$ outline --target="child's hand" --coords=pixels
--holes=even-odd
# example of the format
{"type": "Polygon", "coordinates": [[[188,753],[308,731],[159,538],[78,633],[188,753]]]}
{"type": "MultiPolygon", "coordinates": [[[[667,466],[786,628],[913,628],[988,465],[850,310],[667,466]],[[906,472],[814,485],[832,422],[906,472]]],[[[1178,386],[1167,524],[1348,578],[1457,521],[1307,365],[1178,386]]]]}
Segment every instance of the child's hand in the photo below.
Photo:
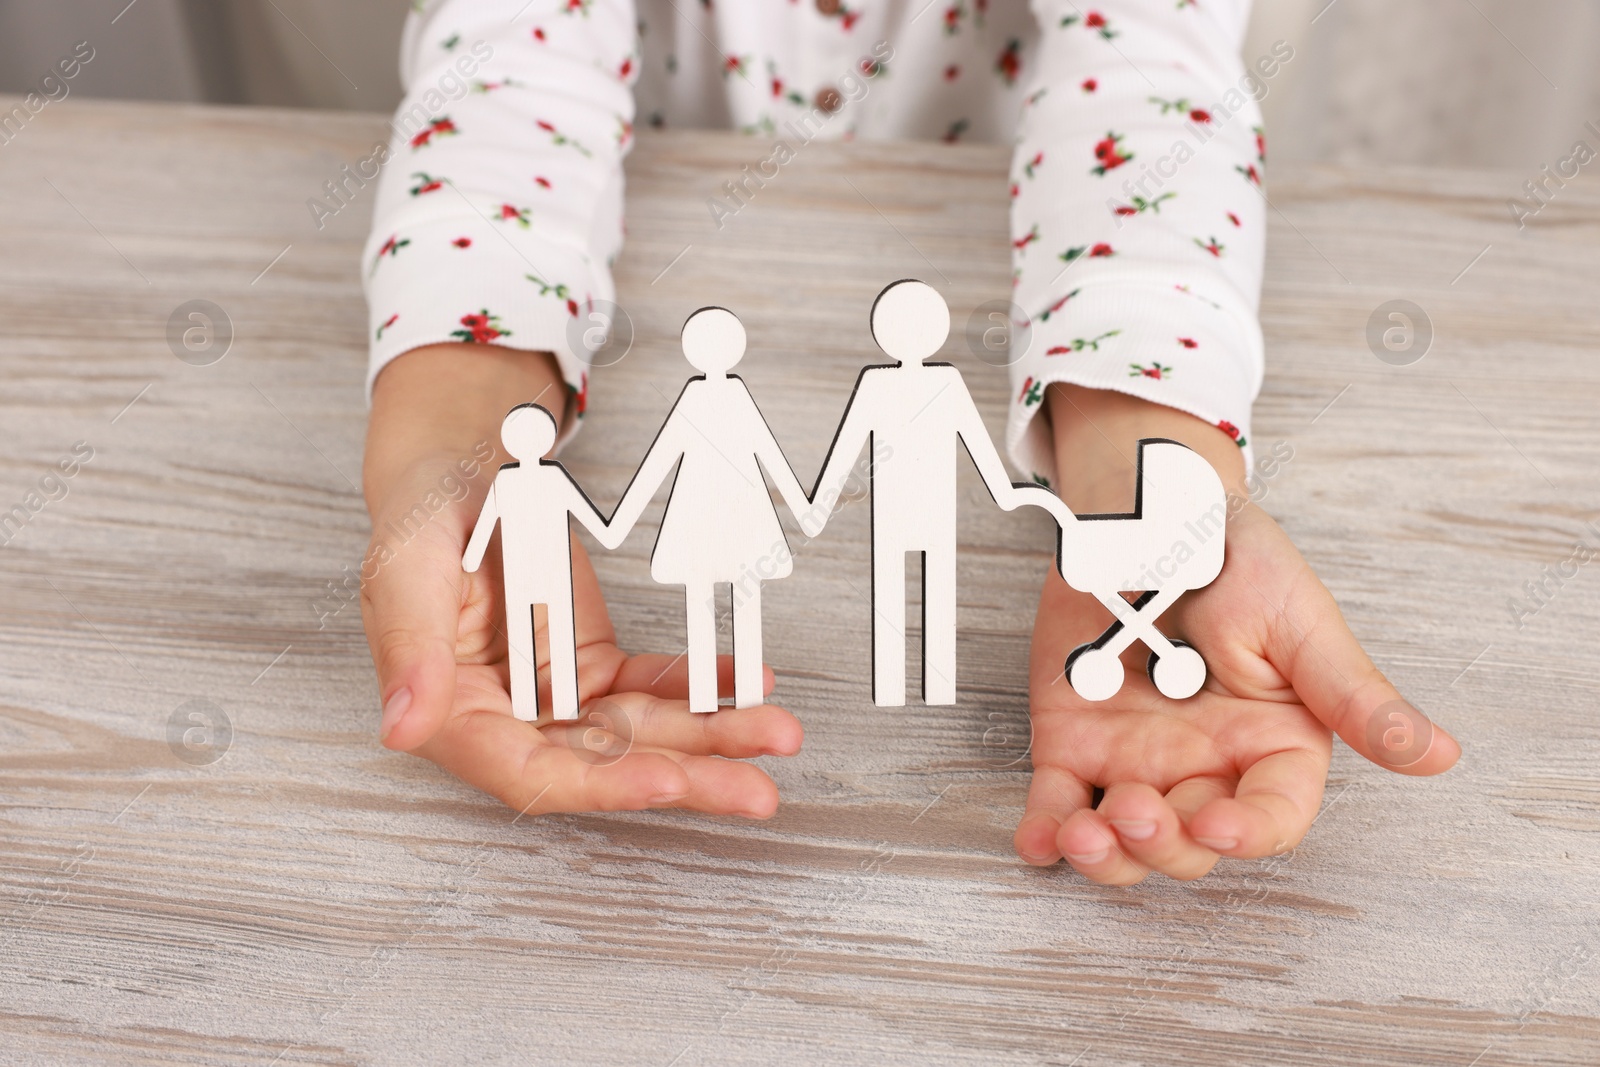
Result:
{"type": "MultiPolygon", "coordinates": [[[[1318,810],[1335,731],[1360,754],[1387,768],[1412,775],[1438,774],[1453,765],[1461,751],[1453,738],[1402,701],[1349,632],[1333,599],[1277,524],[1255,505],[1246,505],[1227,525],[1227,564],[1214,584],[1186,594],[1162,619],[1164,633],[1189,639],[1204,655],[1210,672],[1204,690],[1186,701],[1171,701],[1158,693],[1144,671],[1148,650],[1138,642],[1123,656],[1127,679],[1117,696],[1096,704],[1079,699],[1061,673],[1067,654],[1096,637],[1112,619],[1091,596],[1071,590],[1052,569],[1042,594],[1032,646],[1030,676],[1034,777],[1014,846],[1027,862],[1044,865],[1065,857],[1080,871],[1103,884],[1131,884],[1153,869],[1184,880],[1207,874],[1221,854],[1246,859],[1286,851],[1302,840],[1318,810]],[[1103,800],[1091,806],[1092,788],[1104,788],[1103,800]],[[1415,742],[1395,755],[1398,740],[1415,742]]],[[[1063,465],[1063,498],[1078,513],[1131,510],[1134,470],[1113,448],[1130,454],[1138,436],[1180,439],[1211,459],[1231,492],[1243,494],[1243,470],[1234,445],[1198,420],[1127,397],[1057,386],[1050,409],[1063,465]]]]}
{"type": "MultiPolygon", "coordinates": [[[[776,786],[760,768],[726,759],[798,752],[803,730],[791,714],[772,705],[693,716],[687,711],[685,660],[662,655],[627,656],[619,650],[594,573],[580,544],[572,545],[580,700],[585,714],[574,723],[516,721],[511,715],[499,552],[492,550],[477,573],[462,572],[462,552],[488,485],[504,456],[498,450],[499,425],[513,403],[536,400],[560,412],[566,391],[549,356],[450,345],[414,350],[388,365],[375,385],[365,468],[366,494],[375,529],[362,593],[363,616],[386,705],[381,732],[386,746],[424,756],[522,812],[626,810],[660,805],[765,818],[777,808],[776,786]],[[450,500],[449,488],[460,480],[459,461],[481,454],[484,440],[497,449],[469,491],[450,500]],[[397,531],[418,526],[416,505],[429,500],[445,504],[407,538],[397,531]]],[[[549,708],[549,667],[540,663],[540,705],[549,708]]],[[[731,662],[720,662],[721,686],[731,690],[731,662]]]]}

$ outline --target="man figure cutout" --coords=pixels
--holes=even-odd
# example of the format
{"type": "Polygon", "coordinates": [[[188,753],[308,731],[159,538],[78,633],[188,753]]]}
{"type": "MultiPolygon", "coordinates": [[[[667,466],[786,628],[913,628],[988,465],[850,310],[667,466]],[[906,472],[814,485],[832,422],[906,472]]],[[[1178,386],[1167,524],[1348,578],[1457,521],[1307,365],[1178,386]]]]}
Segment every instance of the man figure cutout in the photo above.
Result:
{"type": "Polygon", "coordinates": [[[463,557],[463,568],[470,573],[478,570],[497,521],[501,526],[502,560],[512,710],[517,719],[531,721],[539,716],[533,607],[545,605],[550,655],[551,699],[555,720],[576,720],[579,710],[569,516],[576,516],[607,549],[615,549],[621,537],[615,536],[591,501],[559,462],[542,458],[553,445],[557,432],[556,420],[547,409],[531,403],[513,407],[503,422],[501,434],[504,449],[518,461],[503,465],[492,484],[463,557]]]}
{"type": "Polygon", "coordinates": [[[926,361],[946,342],[950,326],[949,310],[938,292],[922,281],[903,280],[883,289],[872,307],[871,328],[876,344],[897,363],[864,367],[823,466],[811,500],[836,501],[863,446],[869,447],[872,545],[873,696],[877,706],[905,705],[905,569],[907,552],[921,553],[923,589],[923,699],[927,705],[948,705],[956,702],[956,442],[959,437],[997,504],[1008,511],[1026,503],[1065,513],[1056,496],[1040,486],[1012,482],[956,366],[926,361]]]}

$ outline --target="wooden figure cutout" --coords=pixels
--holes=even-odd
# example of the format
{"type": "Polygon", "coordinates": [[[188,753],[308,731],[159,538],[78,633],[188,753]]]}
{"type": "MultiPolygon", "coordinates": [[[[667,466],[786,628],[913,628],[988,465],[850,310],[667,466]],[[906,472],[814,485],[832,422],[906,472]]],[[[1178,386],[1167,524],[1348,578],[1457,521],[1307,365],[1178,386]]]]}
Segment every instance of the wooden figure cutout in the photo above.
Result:
{"type": "Polygon", "coordinates": [[[873,696],[878,707],[905,705],[905,565],[908,552],[921,555],[923,592],[923,701],[929,705],[954,704],[956,697],[956,442],[961,441],[996,503],[1008,512],[1023,503],[1058,509],[1060,500],[1041,486],[1012,482],[956,366],[929,361],[949,336],[950,320],[947,304],[936,290],[919,280],[902,280],[884,288],[873,305],[870,321],[875,342],[896,363],[863,367],[811,497],[823,504],[824,518],[840,494],[862,447],[868,448],[872,543],[872,628],[873,696]]]}
{"type": "Polygon", "coordinates": [[[678,467],[651,560],[651,575],[657,582],[685,586],[690,711],[711,712],[717,708],[716,625],[715,595],[718,584],[732,585],[735,705],[743,709],[764,703],[760,595],[761,581],[785,577],[792,572],[792,556],[762,473],[764,469],[798,520],[809,507],[808,498],[743,381],[729,372],[745,354],[746,334],[738,318],[725,308],[698,309],[684,324],[681,339],[684,356],[701,374],[688,380],[612,516],[609,527],[617,536],[630,529],[674,465],[678,467]]]}
{"type": "Polygon", "coordinates": [[[1159,692],[1172,699],[1192,697],[1203,685],[1208,671],[1201,655],[1185,642],[1168,640],[1155,626],[1155,620],[1186,591],[1201,588],[1213,582],[1223,568],[1227,501],[1220,478],[1206,459],[1178,442],[1158,438],[1139,441],[1136,505],[1132,513],[1071,516],[1063,504],[1052,509],[1060,525],[1056,566],[1070,587],[1095,596],[1116,619],[1099,638],[1074,650],[1065,662],[1066,677],[1078,696],[1090,701],[1106,700],[1121,688],[1125,672],[1119,655],[1138,638],[1152,650],[1146,668],[1159,692]],[[1134,591],[1142,593],[1132,604],[1120,594],[1134,591]]]}
{"type": "Polygon", "coordinates": [[[559,462],[541,458],[554,445],[557,422],[548,410],[532,403],[514,407],[502,423],[501,438],[506,451],[518,461],[502,465],[488,493],[463,558],[463,569],[473,573],[479,569],[496,523],[500,523],[512,708],[515,718],[532,721],[539,716],[534,633],[534,606],[545,605],[550,653],[551,699],[555,720],[577,719],[579,712],[569,516],[575,516],[608,548],[616,548],[621,536],[614,535],[590,500],[559,462]]]}

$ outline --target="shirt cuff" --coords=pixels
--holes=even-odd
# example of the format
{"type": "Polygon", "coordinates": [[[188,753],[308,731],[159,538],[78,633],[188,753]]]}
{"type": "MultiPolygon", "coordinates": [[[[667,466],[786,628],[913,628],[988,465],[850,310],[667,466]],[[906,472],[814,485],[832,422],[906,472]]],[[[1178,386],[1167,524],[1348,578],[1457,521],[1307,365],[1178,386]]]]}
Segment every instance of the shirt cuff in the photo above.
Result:
{"type": "Polygon", "coordinates": [[[368,399],[377,374],[394,358],[417,347],[442,343],[472,343],[554,354],[567,387],[564,396],[505,397],[507,409],[519,403],[537,403],[556,413],[563,426],[557,449],[574,435],[588,406],[588,364],[582,336],[596,301],[612,299],[612,282],[608,270],[597,269],[586,254],[546,243],[522,252],[513,241],[526,245],[525,235],[509,236],[496,228],[519,226],[518,218],[432,218],[394,234],[374,233],[364,257],[368,298],[370,354],[367,382],[368,399]]]}
{"type": "Polygon", "coordinates": [[[1036,481],[1054,488],[1059,480],[1049,422],[1038,418],[1047,385],[1057,382],[1121,392],[1187,412],[1224,431],[1242,448],[1247,468],[1253,460],[1249,443],[1251,406],[1261,384],[1262,342],[1258,323],[1230,314],[1221,304],[1186,287],[1127,283],[1090,286],[1073,290],[1056,305],[1033,314],[1027,350],[1011,369],[1012,391],[1005,442],[1012,461],[1036,481]]]}

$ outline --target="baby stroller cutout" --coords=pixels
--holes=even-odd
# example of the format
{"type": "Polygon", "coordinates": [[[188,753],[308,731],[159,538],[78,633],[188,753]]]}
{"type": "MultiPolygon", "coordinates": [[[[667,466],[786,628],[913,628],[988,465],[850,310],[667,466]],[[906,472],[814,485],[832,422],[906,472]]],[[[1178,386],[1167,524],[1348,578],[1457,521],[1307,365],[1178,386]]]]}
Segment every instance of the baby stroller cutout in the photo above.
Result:
{"type": "Polygon", "coordinates": [[[1124,669],[1120,656],[1135,640],[1143,640],[1151,652],[1147,669],[1158,691],[1168,698],[1183,699],[1196,694],[1204,684],[1207,668],[1201,655],[1185,642],[1168,639],[1154,623],[1184,592],[1206,586],[1216,579],[1223,567],[1227,499],[1219,477],[1206,459],[1178,442],[1152,438],[1139,441],[1136,504],[1132,513],[1081,515],[1060,524],[1057,561],[1061,575],[1070,587],[1094,596],[1116,619],[1096,640],[1077,647],[1066,660],[1065,676],[1076,693],[1087,701],[1101,701],[1111,697],[1123,686],[1124,669]],[[1121,594],[1138,590],[1141,595],[1131,602],[1121,594]]]}

